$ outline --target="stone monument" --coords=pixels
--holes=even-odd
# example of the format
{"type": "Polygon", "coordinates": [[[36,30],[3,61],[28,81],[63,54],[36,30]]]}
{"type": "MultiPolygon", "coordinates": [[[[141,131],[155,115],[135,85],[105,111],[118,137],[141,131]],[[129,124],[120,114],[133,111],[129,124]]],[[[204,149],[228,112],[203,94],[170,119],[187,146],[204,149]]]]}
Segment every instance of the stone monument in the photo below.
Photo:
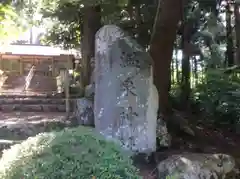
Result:
{"type": "Polygon", "coordinates": [[[106,25],[99,30],[96,35],[95,58],[95,82],[94,111],[95,125],[96,129],[107,138],[113,140],[118,141],[125,149],[137,152],[149,153],[156,150],[156,132],[158,103],[158,95],[156,87],[153,85],[152,62],[150,55],[133,39],[118,27],[114,25],[106,25]]]}

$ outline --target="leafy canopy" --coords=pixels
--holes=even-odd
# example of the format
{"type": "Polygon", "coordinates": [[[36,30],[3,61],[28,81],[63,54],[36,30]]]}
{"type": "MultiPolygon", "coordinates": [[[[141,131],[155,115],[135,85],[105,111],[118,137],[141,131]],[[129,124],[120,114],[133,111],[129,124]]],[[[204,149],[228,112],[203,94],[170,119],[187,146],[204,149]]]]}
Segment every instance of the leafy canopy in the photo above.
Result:
{"type": "Polygon", "coordinates": [[[14,7],[8,4],[0,3],[0,43],[3,43],[14,38],[20,34],[18,33],[22,30],[21,26],[21,22],[20,22],[17,14],[15,11],[14,7]]]}

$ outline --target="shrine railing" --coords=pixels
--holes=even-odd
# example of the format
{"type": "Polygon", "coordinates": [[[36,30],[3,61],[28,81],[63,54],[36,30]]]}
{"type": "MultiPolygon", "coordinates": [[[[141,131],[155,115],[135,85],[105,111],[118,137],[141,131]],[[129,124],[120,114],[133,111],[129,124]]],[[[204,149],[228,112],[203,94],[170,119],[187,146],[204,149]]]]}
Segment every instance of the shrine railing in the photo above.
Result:
{"type": "Polygon", "coordinates": [[[34,74],[35,66],[32,66],[32,67],[29,72],[25,80],[25,84],[24,91],[27,91],[29,86],[34,74]]]}

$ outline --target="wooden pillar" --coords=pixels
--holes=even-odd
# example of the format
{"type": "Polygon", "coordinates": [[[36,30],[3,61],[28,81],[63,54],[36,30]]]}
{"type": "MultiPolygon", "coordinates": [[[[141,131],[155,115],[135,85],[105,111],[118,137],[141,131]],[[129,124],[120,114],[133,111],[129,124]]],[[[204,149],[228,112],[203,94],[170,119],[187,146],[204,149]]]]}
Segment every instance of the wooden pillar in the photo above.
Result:
{"type": "Polygon", "coordinates": [[[3,59],[1,53],[0,56],[0,69],[3,70],[3,66],[2,63],[3,59]]]}
{"type": "Polygon", "coordinates": [[[70,96],[70,90],[69,92],[70,82],[69,76],[70,64],[71,64],[70,61],[70,57],[71,56],[67,55],[67,64],[66,71],[65,75],[66,74],[65,89],[65,94],[66,108],[66,112],[69,113],[70,111],[70,98],[69,100],[70,96]]]}
{"type": "Polygon", "coordinates": [[[23,75],[23,70],[24,72],[23,67],[23,63],[21,59],[19,61],[19,69],[20,75],[23,75]]]}
{"type": "Polygon", "coordinates": [[[52,66],[52,76],[55,77],[55,64],[54,66],[55,60],[54,62],[54,57],[51,58],[52,66]]]}
{"type": "Polygon", "coordinates": [[[10,60],[10,71],[12,74],[13,70],[13,60],[10,60]]]}

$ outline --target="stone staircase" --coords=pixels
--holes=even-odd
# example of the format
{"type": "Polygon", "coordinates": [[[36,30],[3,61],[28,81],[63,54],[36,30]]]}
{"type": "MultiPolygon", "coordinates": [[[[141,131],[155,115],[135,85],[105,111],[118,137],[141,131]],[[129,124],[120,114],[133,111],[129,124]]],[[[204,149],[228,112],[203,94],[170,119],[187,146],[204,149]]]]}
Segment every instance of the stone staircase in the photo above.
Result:
{"type": "Polygon", "coordinates": [[[0,96],[0,111],[3,112],[11,112],[15,111],[30,112],[65,112],[65,102],[64,98],[51,97],[41,96],[20,96],[14,95],[15,96],[10,95],[12,96],[0,96]]]}
{"type": "Polygon", "coordinates": [[[55,92],[57,91],[56,78],[49,76],[44,76],[40,74],[34,74],[28,88],[28,91],[43,92],[48,93],[55,92]]]}
{"type": "Polygon", "coordinates": [[[0,112],[10,112],[14,111],[31,112],[65,112],[66,108],[65,99],[64,100],[65,95],[57,94],[57,89],[56,78],[52,76],[46,69],[46,65],[31,66],[33,67],[29,71],[27,76],[21,75],[12,74],[8,75],[8,77],[4,82],[1,89],[0,102],[0,112]]]}
{"type": "Polygon", "coordinates": [[[25,79],[26,77],[24,75],[14,74],[8,74],[10,75],[6,76],[4,81],[1,87],[1,88],[7,92],[8,91],[15,91],[13,90],[18,91],[16,90],[22,91],[24,89],[25,79]]]}
{"type": "Polygon", "coordinates": [[[56,78],[50,75],[48,70],[46,67],[46,65],[42,64],[43,65],[32,66],[34,67],[30,70],[29,75],[30,76],[28,84],[26,89],[24,90],[28,91],[31,91],[43,93],[52,93],[57,91],[57,89],[56,78]]]}

